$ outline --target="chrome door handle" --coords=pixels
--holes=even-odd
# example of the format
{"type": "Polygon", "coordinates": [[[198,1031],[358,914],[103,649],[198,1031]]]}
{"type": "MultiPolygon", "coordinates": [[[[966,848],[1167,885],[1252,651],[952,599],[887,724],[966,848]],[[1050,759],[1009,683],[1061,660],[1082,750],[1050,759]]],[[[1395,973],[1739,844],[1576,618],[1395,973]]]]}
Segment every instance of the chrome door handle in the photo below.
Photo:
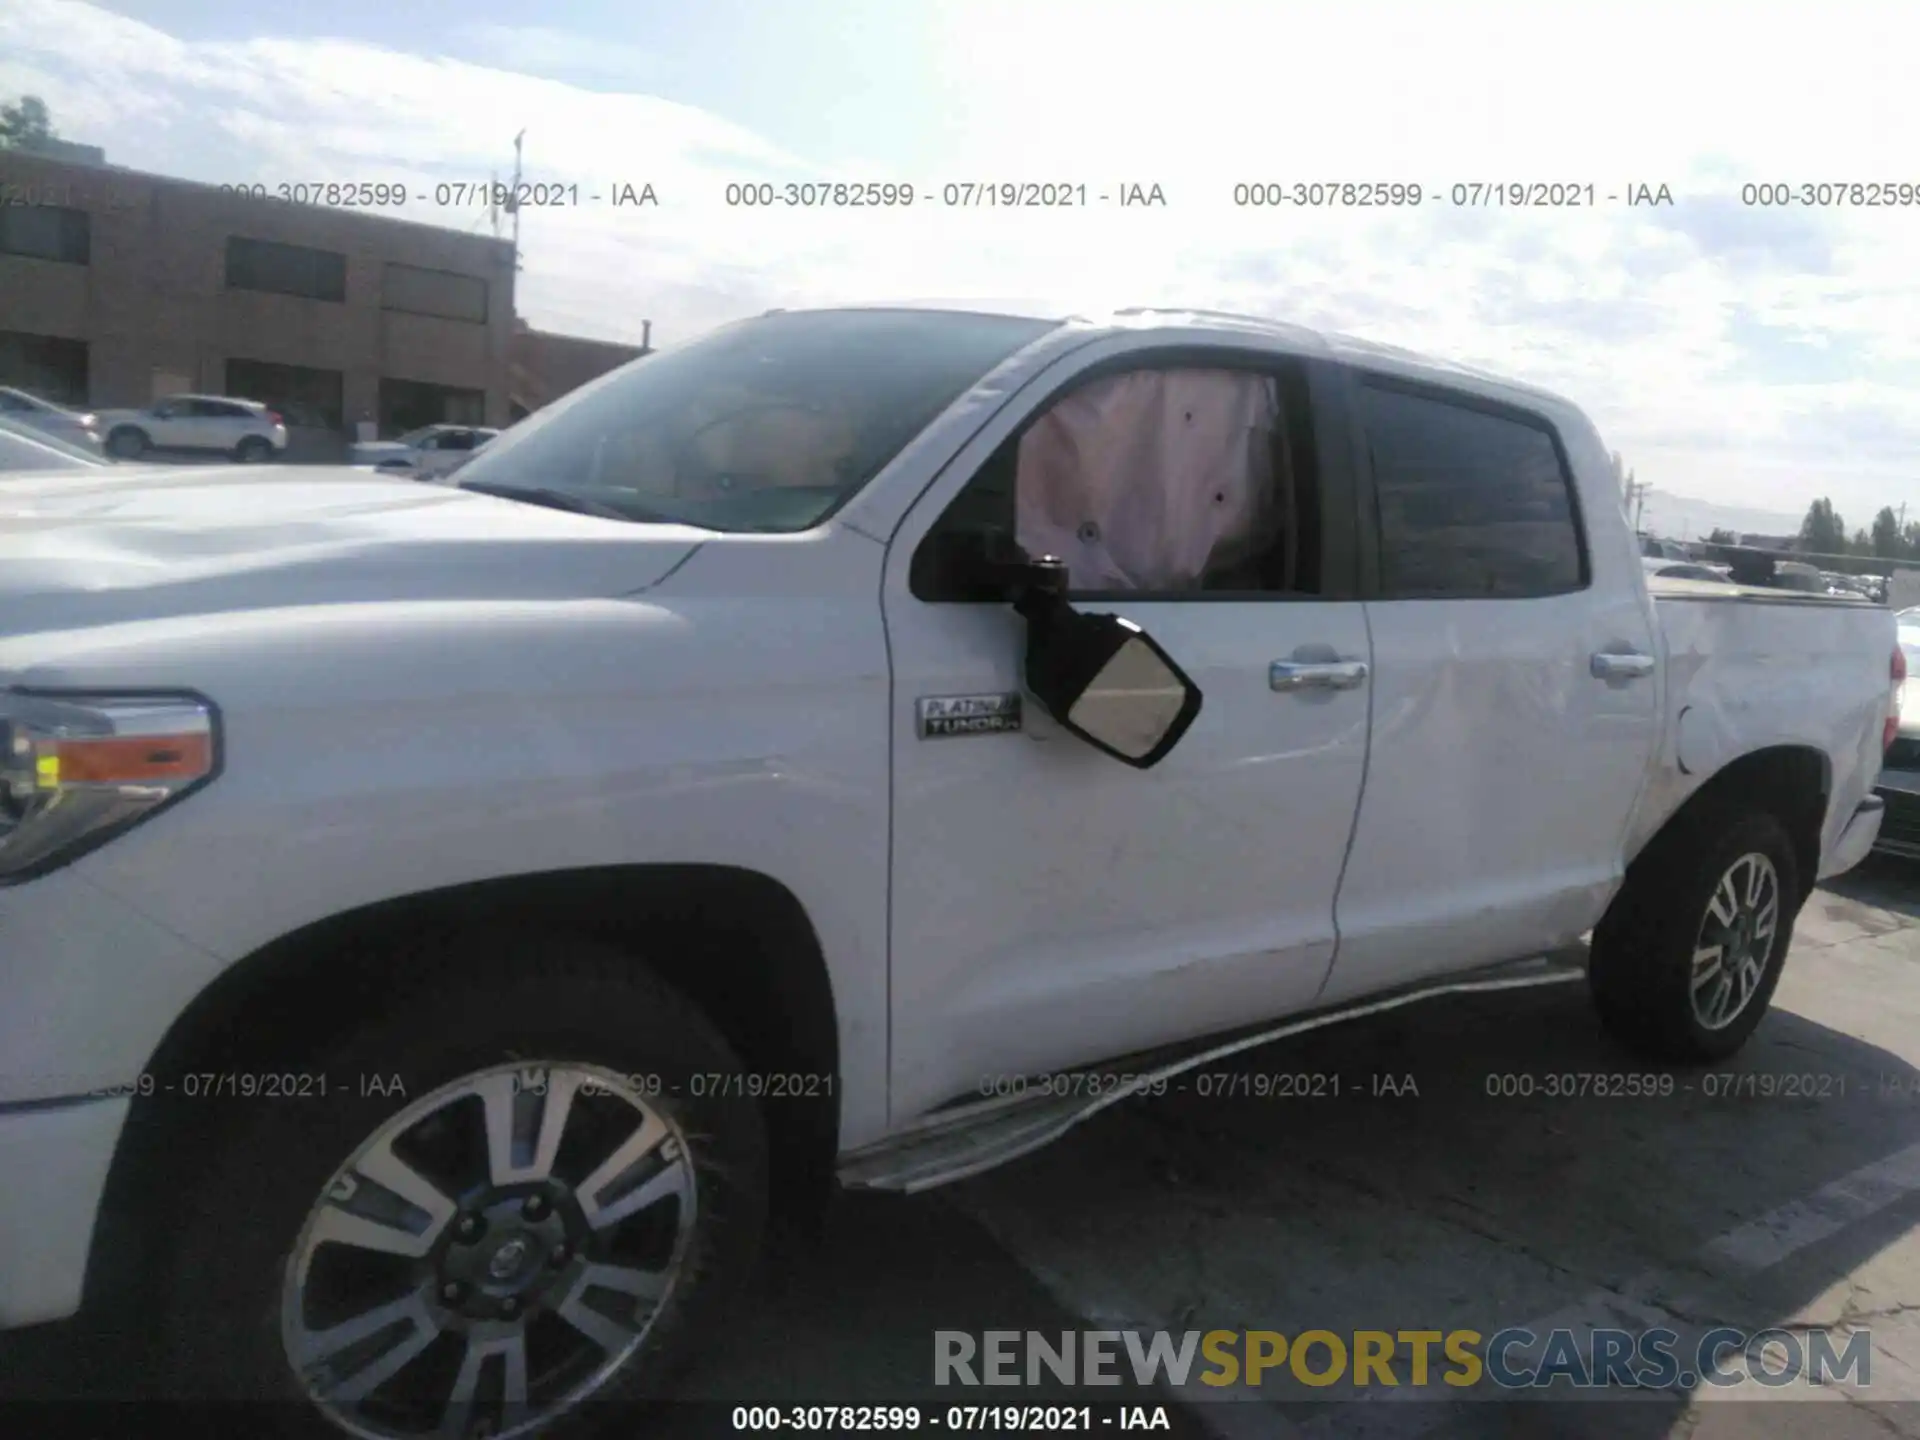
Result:
{"type": "Polygon", "coordinates": [[[1352,690],[1365,683],[1369,673],[1369,665],[1363,661],[1303,662],[1274,661],[1270,664],[1269,677],[1270,689],[1276,692],[1295,692],[1311,690],[1352,690]]]}
{"type": "Polygon", "coordinates": [[[1637,653],[1621,653],[1599,652],[1592,655],[1590,661],[1590,671],[1593,677],[1604,680],[1628,680],[1646,677],[1652,673],[1656,665],[1655,657],[1637,653]]]}

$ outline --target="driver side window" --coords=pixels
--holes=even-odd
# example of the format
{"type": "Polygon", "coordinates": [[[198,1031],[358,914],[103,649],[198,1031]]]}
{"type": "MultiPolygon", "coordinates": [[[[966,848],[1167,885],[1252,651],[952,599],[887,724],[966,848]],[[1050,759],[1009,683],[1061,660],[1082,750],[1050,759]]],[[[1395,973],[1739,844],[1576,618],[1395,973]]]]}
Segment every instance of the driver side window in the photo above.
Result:
{"type": "Polygon", "coordinates": [[[979,556],[1059,556],[1068,566],[1070,595],[1079,597],[1244,598],[1318,594],[1319,548],[1315,455],[1304,375],[1289,368],[1167,366],[1103,373],[1056,396],[1001,446],[939,520],[914,557],[910,588],[921,600],[981,602],[1004,598],[980,573],[979,556]]]}

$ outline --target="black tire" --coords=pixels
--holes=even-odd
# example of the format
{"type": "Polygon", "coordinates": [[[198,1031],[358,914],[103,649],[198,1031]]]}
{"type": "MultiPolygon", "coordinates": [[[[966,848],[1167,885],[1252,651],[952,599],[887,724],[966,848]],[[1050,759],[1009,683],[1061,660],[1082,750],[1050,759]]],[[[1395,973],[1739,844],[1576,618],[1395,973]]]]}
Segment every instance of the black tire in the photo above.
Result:
{"type": "MultiPolygon", "coordinates": [[[[758,1103],[712,1083],[713,1076],[741,1075],[741,1061],[693,1004],[622,954],[568,939],[497,938],[439,942],[427,953],[396,954],[387,975],[429,977],[371,1001],[365,1021],[308,1054],[256,1062],[262,1070],[328,1077],[326,1098],[199,1098],[192,1128],[207,1140],[207,1159],[169,1177],[180,1203],[158,1222],[167,1227],[156,1376],[165,1392],[187,1400],[274,1401],[273,1434],[341,1434],[308,1400],[282,1345],[280,1306],[287,1262],[306,1218],[341,1165],[387,1121],[432,1091],[473,1072],[525,1057],[598,1065],[617,1074],[661,1076],[661,1093],[647,1101],[686,1138],[697,1216],[673,1285],[652,1315],[644,1343],[590,1400],[537,1430],[545,1438],[603,1418],[604,1403],[662,1396],[757,1258],[765,1225],[768,1145],[758,1103]],[[358,1077],[399,1074],[406,1095],[362,1095],[358,1077]]],[[[496,1434],[526,1433],[503,1423],[496,1434]]]]}
{"type": "Polygon", "coordinates": [[[274,453],[272,443],[260,436],[249,436],[244,438],[236,445],[232,458],[238,463],[259,463],[271,458],[274,453]]]}
{"type": "Polygon", "coordinates": [[[143,455],[151,446],[150,438],[144,431],[135,426],[123,426],[113,430],[108,437],[107,447],[110,453],[122,459],[132,459],[143,455]]]}
{"type": "MultiPolygon", "coordinates": [[[[1608,1031],[1635,1053],[1655,1060],[1697,1064],[1725,1059],[1742,1047],[1766,1012],[1790,948],[1793,924],[1804,897],[1795,850],[1783,824],[1773,814],[1736,803],[1708,804],[1655,839],[1629,869],[1626,881],[1594,933],[1589,974],[1592,997],[1608,1031]],[[1694,1000],[1696,953],[1721,939],[1721,925],[1710,913],[1723,878],[1739,864],[1735,882],[1743,887],[1756,869],[1745,857],[1763,857],[1772,870],[1778,910],[1757,978],[1738,1012],[1717,1027],[1706,1024],[1694,1000]]],[[[1709,955],[1701,964],[1714,977],[1702,983],[1704,1009],[1719,984],[1718,962],[1709,955]]]]}

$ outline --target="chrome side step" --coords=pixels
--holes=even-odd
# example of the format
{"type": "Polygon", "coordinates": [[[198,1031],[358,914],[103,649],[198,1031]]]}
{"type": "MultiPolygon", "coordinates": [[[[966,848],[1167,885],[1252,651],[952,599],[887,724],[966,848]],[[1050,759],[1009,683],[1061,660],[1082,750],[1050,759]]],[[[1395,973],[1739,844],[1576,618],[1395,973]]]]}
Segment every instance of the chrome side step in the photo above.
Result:
{"type": "Polygon", "coordinates": [[[1208,1043],[1162,1049],[1069,1072],[1089,1079],[1084,1092],[1058,1096],[1037,1092],[952,1106],[933,1112],[897,1134],[840,1158],[838,1176],[846,1187],[916,1193],[976,1175],[1041,1148],[1091,1116],[1166,1079],[1235,1054],[1302,1033],[1444,995],[1530,988],[1585,979],[1588,947],[1583,943],[1559,952],[1462,973],[1208,1043]]]}

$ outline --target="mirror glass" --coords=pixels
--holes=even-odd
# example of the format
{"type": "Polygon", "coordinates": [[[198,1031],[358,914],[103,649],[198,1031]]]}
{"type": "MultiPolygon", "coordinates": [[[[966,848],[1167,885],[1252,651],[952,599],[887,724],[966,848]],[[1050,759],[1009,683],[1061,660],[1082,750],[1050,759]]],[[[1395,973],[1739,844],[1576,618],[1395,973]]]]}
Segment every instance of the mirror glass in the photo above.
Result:
{"type": "Polygon", "coordinates": [[[1122,644],[1072,706],[1065,718],[1069,724],[1126,758],[1135,759],[1147,756],[1159,745],[1180,716],[1188,694],[1182,679],[1143,636],[1133,635],[1122,644]]]}

